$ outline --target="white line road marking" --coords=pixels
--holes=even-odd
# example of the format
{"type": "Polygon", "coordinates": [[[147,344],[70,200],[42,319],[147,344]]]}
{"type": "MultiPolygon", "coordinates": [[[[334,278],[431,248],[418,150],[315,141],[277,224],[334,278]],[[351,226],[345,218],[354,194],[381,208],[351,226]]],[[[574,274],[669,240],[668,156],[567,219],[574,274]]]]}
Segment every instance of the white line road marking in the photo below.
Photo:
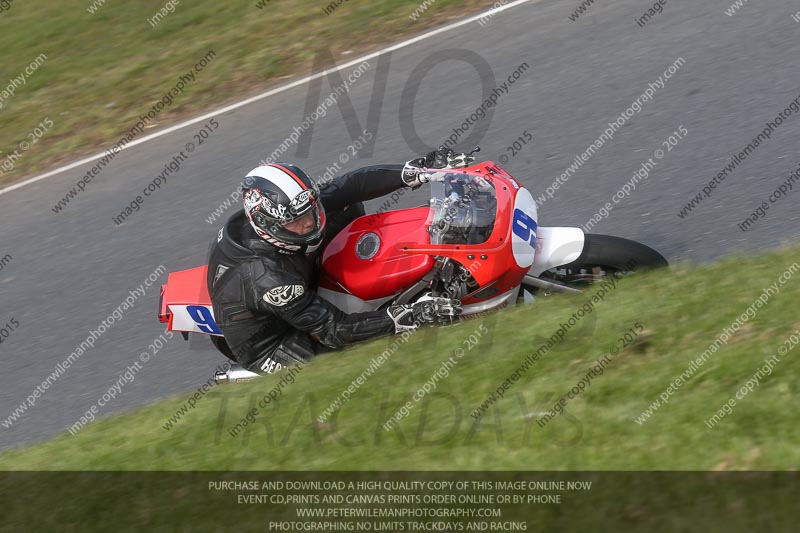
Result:
{"type": "MultiPolygon", "coordinates": [[[[120,151],[124,151],[129,148],[163,136],[214,117],[245,106],[260,100],[286,91],[327,75],[377,57],[385,53],[394,51],[411,45],[437,35],[468,24],[487,16],[492,15],[534,0],[516,0],[505,5],[499,6],[468,18],[439,28],[414,38],[410,39],[350,61],[346,63],[276,88],[172,126],[126,144],[120,151]]],[[[44,173],[7,187],[0,190],[0,196],[15,190],[99,159],[105,156],[105,151],[96,154],[44,173]]]]}

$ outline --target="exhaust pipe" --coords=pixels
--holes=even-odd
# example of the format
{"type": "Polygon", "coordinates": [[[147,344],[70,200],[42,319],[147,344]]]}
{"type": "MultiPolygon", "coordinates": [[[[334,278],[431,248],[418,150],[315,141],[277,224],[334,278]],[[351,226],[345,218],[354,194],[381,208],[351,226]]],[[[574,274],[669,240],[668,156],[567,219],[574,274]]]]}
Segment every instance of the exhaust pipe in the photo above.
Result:
{"type": "Polygon", "coordinates": [[[226,371],[219,371],[215,373],[214,379],[216,384],[229,383],[243,383],[261,377],[259,374],[246,370],[240,365],[236,364],[232,364],[230,368],[226,371]]]}

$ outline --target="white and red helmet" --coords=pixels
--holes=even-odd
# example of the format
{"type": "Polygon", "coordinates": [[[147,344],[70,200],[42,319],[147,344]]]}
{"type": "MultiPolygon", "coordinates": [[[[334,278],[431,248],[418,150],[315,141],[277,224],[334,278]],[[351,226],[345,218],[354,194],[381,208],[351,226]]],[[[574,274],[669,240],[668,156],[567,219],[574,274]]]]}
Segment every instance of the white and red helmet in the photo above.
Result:
{"type": "Polygon", "coordinates": [[[243,203],[246,214],[253,228],[261,238],[287,252],[302,253],[311,253],[318,248],[324,237],[325,213],[320,201],[320,192],[318,187],[308,175],[295,165],[280,163],[273,163],[260,166],[249,172],[242,182],[243,203]],[[287,225],[309,214],[313,217],[313,228],[301,234],[286,228],[287,225]]]}

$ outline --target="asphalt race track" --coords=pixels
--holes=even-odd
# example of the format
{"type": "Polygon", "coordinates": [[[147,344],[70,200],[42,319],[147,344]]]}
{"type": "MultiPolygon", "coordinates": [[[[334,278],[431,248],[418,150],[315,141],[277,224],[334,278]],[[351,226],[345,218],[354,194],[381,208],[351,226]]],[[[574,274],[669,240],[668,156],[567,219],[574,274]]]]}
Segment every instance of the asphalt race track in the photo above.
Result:
{"type": "MultiPolygon", "coordinates": [[[[337,105],[316,122],[307,157],[292,146],[280,159],[296,162],[316,177],[342,159],[342,170],[380,162],[403,162],[420,154],[420,148],[404,139],[416,134],[429,148],[442,142],[482,104],[482,86],[490,92],[525,62],[528,67],[487,116],[469,129],[480,133],[481,157],[497,161],[508,156],[507,168],[538,197],[615,121],[639,99],[637,108],[540,208],[540,225],[584,225],[651,157],[656,164],[592,231],[636,239],[657,248],[672,262],[706,262],[725,255],[753,253],[796,241],[800,233],[800,192],[790,191],[745,233],[736,227],[798,168],[797,140],[800,136],[800,112],[793,112],[690,213],[681,219],[678,212],[800,94],[800,24],[791,17],[800,7],[791,0],[769,0],[747,3],[731,17],[725,14],[732,0],[670,1],[642,27],[636,21],[652,3],[632,0],[595,1],[575,22],[568,19],[579,0],[530,1],[493,16],[483,25],[476,22],[391,52],[387,83],[374,84],[379,62],[376,58],[348,94],[360,122],[347,115],[355,131],[364,128],[374,88],[384,89],[373,154],[352,159],[348,146],[353,140],[337,105]],[[677,60],[681,66],[646,100],[640,97],[677,60]],[[527,131],[534,137],[514,156],[506,149],[527,131]],[[412,111],[403,100],[419,82],[412,111]],[[421,80],[418,66],[435,64],[421,80]]],[[[161,264],[170,272],[200,265],[220,224],[205,221],[231,193],[243,175],[278,147],[306,115],[307,84],[215,117],[219,125],[200,146],[194,136],[204,125],[196,124],[124,151],[58,215],[50,209],[94,164],[90,163],[0,196],[1,257],[12,256],[0,271],[0,325],[16,319],[20,326],[0,345],[0,422],[6,417],[161,264]],[[120,226],[111,221],[183,150],[187,160],[120,226]],[[196,143],[194,151],[186,154],[188,142],[196,143]]],[[[71,426],[164,331],[156,319],[159,285],[167,279],[164,274],[127,312],[10,427],[0,426],[0,449],[43,440],[71,426]]],[[[201,341],[186,343],[177,335],[155,355],[99,414],[104,416],[197,388],[223,359],[201,341]]],[[[419,205],[428,197],[425,189],[403,195],[397,207],[419,205]]],[[[323,81],[320,101],[331,91],[331,81],[323,81]]],[[[341,70],[344,79],[355,67],[341,70]]]]}

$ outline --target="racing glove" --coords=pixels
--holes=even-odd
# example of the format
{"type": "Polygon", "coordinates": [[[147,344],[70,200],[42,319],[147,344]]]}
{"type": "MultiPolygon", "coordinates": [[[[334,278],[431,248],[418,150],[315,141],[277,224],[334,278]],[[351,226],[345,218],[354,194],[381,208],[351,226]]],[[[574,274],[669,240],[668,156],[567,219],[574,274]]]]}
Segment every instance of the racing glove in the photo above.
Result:
{"type": "Polygon", "coordinates": [[[429,153],[424,157],[414,159],[405,163],[402,174],[402,179],[407,186],[414,188],[431,181],[439,181],[443,179],[445,174],[444,172],[429,172],[428,169],[438,169],[455,168],[459,166],[466,166],[469,156],[466,154],[457,154],[452,149],[443,147],[429,153]]]}
{"type": "Polygon", "coordinates": [[[443,323],[442,324],[452,323],[462,311],[460,300],[425,295],[416,302],[412,304],[390,306],[387,310],[389,316],[395,324],[395,333],[400,333],[406,331],[413,331],[423,324],[443,323]]]}

